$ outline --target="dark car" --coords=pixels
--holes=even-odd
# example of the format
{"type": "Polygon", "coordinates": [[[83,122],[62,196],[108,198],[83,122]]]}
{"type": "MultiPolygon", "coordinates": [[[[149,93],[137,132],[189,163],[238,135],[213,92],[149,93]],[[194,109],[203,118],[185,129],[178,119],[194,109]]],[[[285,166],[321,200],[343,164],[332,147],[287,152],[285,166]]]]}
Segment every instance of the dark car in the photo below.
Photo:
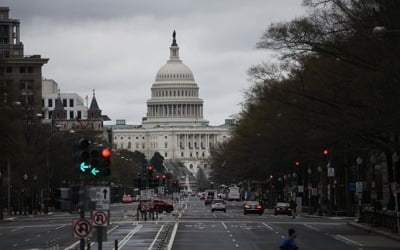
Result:
{"type": "Polygon", "coordinates": [[[164,211],[168,213],[170,213],[172,212],[174,208],[172,204],[164,201],[162,200],[155,200],[153,201],[154,207],[154,209],[160,213],[164,211]]]}
{"type": "Polygon", "coordinates": [[[274,215],[283,214],[291,216],[292,214],[292,210],[290,204],[286,202],[278,202],[275,207],[274,210],[274,215]]]}
{"type": "Polygon", "coordinates": [[[264,207],[257,201],[246,201],[244,204],[243,209],[244,207],[244,215],[249,214],[251,213],[256,214],[262,215],[264,211],[264,207]]]}

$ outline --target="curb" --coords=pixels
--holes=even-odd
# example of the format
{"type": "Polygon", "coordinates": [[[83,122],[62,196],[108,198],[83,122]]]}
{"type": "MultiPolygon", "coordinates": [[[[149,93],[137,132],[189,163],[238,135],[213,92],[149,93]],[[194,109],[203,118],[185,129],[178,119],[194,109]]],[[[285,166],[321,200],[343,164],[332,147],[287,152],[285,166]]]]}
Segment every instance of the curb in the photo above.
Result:
{"type": "Polygon", "coordinates": [[[361,223],[348,222],[347,224],[349,225],[357,228],[367,230],[365,231],[370,232],[378,234],[384,236],[393,240],[400,241],[400,235],[395,235],[395,234],[380,230],[375,229],[365,225],[359,224],[361,223]]]}

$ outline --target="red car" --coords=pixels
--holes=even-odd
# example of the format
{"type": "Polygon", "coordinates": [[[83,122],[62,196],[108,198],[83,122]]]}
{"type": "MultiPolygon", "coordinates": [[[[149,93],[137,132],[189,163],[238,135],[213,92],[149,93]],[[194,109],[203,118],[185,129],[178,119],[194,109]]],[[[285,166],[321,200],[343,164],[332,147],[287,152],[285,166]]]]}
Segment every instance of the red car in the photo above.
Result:
{"type": "Polygon", "coordinates": [[[132,199],[131,195],[123,195],[122,199],[122,203],[132,203],[133,201],[133,197],[132,199]]]}
{"type": "Polygon", "coordinates": [[[153,200],[154,208],[156,210],[161,213],[161,212],[166,211],[164,212],[170,213],[172,212],[174,208],[172,204],[164,201],[162,200],[153,200]]]}

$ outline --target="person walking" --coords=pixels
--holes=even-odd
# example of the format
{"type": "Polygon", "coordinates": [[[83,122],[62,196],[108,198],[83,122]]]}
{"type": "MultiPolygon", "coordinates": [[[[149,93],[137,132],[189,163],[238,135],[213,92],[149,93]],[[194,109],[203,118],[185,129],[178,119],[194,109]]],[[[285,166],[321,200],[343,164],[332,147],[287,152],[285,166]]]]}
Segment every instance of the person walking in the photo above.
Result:
{"type": "Polygon", "coordinates": [[[295,230],[291,228],[291,229],[288,230],[288,237],[285,238],[282,242],[280,246],[280,250],[298,250],[299,248],[295,240],[295,239],[297,235],[296,230],[295,230]]]}
{"type": "Polygon", "coordinates": [[[290,203],[290,207],[292,212],[292,217],[295,218],[296,216],[296,209],[297,205],[295,201],[292,199],[291,198],[289,205],[290,203]]]}

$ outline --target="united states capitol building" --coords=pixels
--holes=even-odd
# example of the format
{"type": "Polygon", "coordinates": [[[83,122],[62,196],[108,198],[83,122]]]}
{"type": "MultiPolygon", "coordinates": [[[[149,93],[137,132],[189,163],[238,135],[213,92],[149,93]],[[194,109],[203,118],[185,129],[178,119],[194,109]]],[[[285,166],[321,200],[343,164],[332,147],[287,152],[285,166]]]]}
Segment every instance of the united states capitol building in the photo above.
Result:
{"type": "Polygon", "coordinates": [[[208,121],[203,118],[203,101],[199,96],[199,87],[190,68],[183,63],[179,55],[179,50],[174,30],[172,43],[170,47],[170,57],[166,64],[159,69],[156,75],[155,80],[151,88],[151,96],[147,103],[147,117],[144,117],[141,125],[127,125],[124,120],[117,120],[117,124],[112,126],[112,141],[115,149],[126,149],[132,151],[139,151],[145,154],[149,160],[155,152],[159,152],[164,158],[166,162],[180,162],[186,166],[192,173],[196,173],[199,168],[208,168],[208,158],[210,155],[210,151],[215,145],[224,141],[229,138],[233,120],[227,119],[224,124],[217,126],[210,126],[208,121]]]}

